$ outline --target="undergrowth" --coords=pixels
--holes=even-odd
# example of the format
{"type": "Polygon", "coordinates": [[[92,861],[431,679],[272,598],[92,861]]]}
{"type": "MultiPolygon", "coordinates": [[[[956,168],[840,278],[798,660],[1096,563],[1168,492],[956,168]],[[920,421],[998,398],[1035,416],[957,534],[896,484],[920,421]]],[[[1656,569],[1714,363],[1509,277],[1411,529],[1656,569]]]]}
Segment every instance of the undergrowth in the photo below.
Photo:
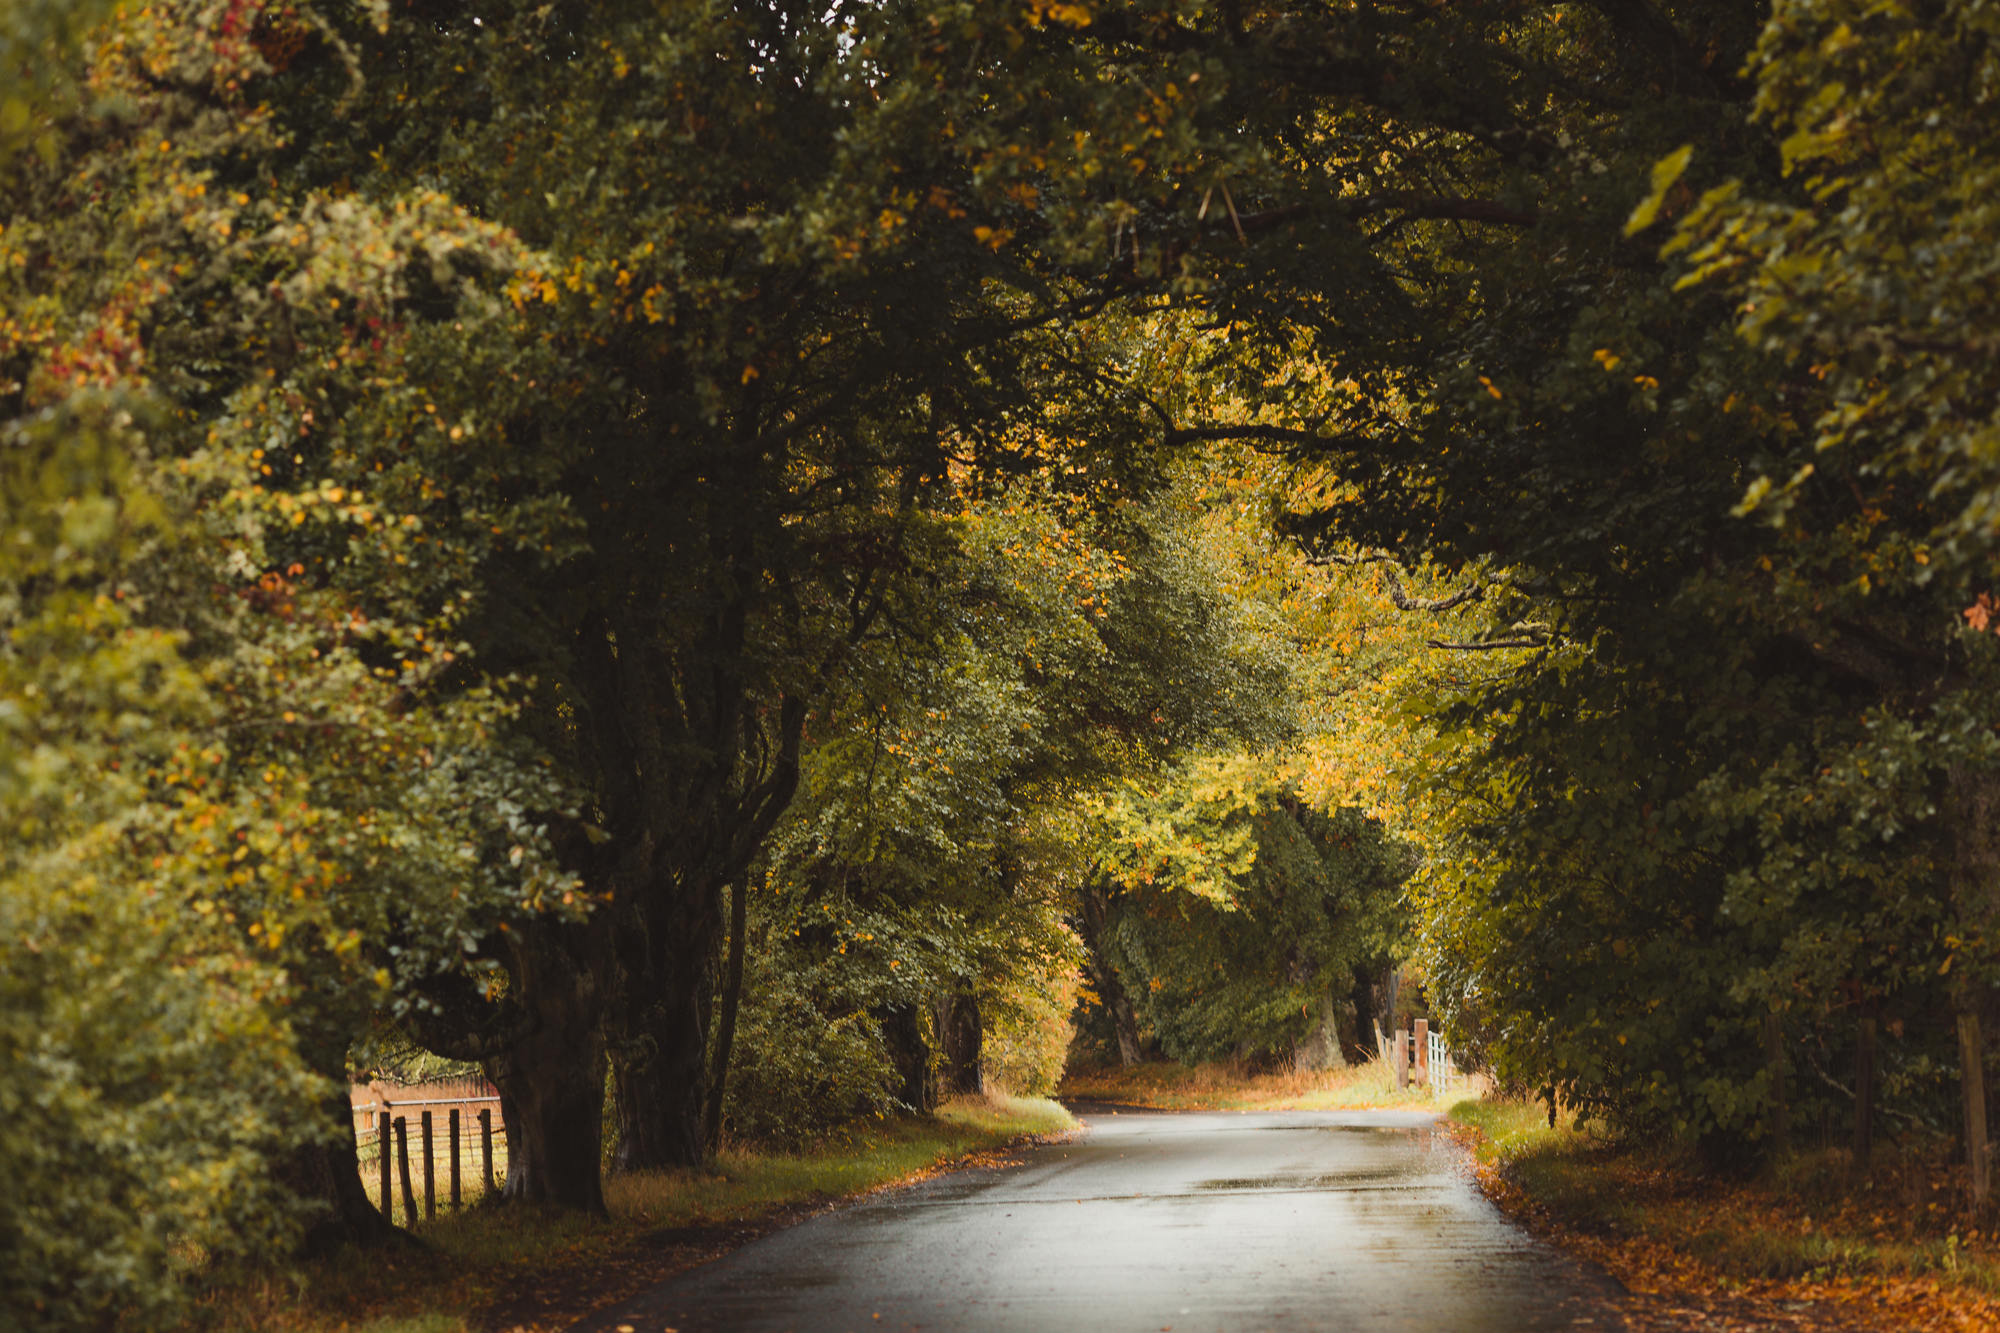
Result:
{"type": "Polygon", "coordinates": [[[1944,1145],[1924,1143],[1879,1148],[1867,1171],[1858,1171],[1844,1148],[1794,1153],[1757,1176],[1738,1178],[1707,1171],[1692,1157],[1667,1147],[1621,1142],[1564,1114],[1551,1121],[1541,1104],[1468,1099],[1451,1107],[1502,1204],[1585,1244],[1591,1256],[1617,1272],[1624,1262],[1642,1274],[1618,1273],[1630,1284],[1679,1279],[1851,1305],[1875,1290],[1914,1283],[1973,1300],[2000,1295],[2000,1253],[1991,1227],[1970,1210],[1944,1145]]]}
{"type": "Polygon", "coordinates": [[[998,1095],[950,1100],[933,1118],[890,1118],[852,1127],[805,1151],[782,1153],[727,1149],[707,1169],[612,1176],[606,1181],[606,1220],[513,1207],[476,1207],[416,1227],[423,1249],[405,1253],[361,1252],[265,1274],[205,1292],[186,1328],[204,1333],[470,1333],[489,1328],[556,1329],[736,1242],[732,1228],[753,1227],[779,1213],[919,1177],[954,1160],[1029,1136],[1066,1132],[1076,1122],[1054,1101],[998,1095]]]}

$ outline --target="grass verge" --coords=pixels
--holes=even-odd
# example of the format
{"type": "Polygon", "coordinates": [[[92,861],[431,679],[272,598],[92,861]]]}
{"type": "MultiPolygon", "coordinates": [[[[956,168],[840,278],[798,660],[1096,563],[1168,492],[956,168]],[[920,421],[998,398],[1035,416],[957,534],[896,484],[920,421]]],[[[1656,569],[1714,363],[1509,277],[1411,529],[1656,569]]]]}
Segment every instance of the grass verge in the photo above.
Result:
{"type": "Polygon", "coordinates": [[[931,1119],[909,1118],[872,1123],[798,1154],[725,1151],[709,1169],[611,1177],[606,1186],[609,1219],[595,1220],[525,1209],[479,1208],[419,1226],[422,1252],[352,1254],[212,1289],[203,1295],[186,1327],[204,1333],[475,1333],[545,1333],[832,1203],[974,1161],[1022,1139],[1067,1133],[1076,1123],[1058,1104],[1046,1100],[996,1096],[952,1099],[931,1119]]]}
{"type": "Polygon", "coordinates": [[[1614,1143],[1560,1115],[1553,1125],[1541,1105],[1471,1099],[1452,1106],[1449,1119],[1476,1156],[1482,1185],[1502,1208],[1542,1235],[1607,1270],[1635,1294],[1634,1328],[1763,1327],[1795,1329],[2000,1329],[2000,1248],[1960,1199],[1949,1163],[1938,1152],[1883,1152],[1866,1176],[1854,1172],[1844,1150],[1803,1153],[1758,1177],[1722,1178],[1667,1150],[1614,1143]]]}
{"type": "Polygon", "coordinates": [[[1377,1060],[1366,1064],[1311,1073],[1250,1073],[1241,1065],[1225,1061],[1189,1066],[1166,1062],[1070,1071],[1058,1093],[1065,1099],[1108,1102],[1176,1110],[1315,1110],[1394,1107],[1431,1110],[1441,1104],[1425,1088],[1397,1089],[1393,1071],[1377,1060]]]}

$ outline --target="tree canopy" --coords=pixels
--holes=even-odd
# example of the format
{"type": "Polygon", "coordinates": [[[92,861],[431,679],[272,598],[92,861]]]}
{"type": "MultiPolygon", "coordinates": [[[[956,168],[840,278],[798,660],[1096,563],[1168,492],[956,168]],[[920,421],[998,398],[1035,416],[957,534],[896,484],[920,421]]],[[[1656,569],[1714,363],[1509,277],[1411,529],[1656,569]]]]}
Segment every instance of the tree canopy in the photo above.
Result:
{"type": "Polygon", "coordinates": [[[698,1165],[723,1132],[797,1137],[979,1075],[981,1033],[1020,1079],[1047,1080],[1072,999],[1118,1050],[1320,1061],[1359,1046],[1384,971],[1409,966],[1460,1046],[1506,1081],[1729,1159],[1774,1154],[1801,1106],[1866,1118],[1840,1071],[1886,1029],[1882,1105],[1907,1123],[1966,1138],[1975,1197],[1987,1191],[1984,1109],[2000,926],[1992,180],[1995,19],[1972,0],[1497,3],[639,3],[635,0],[170,0],[145,6],[12,4],[0,26],[0,1106],[0,1160],[20,1180],[89,1180],[57,1206],[25,1184],[0,1205],[0,1310],[56,1328],[171,1315],[174,1260],[394,1241],[360,1190],[342,1086],[352,1043],[383,1025],[490,1074],[504,1097],[511,1199],[601,1210],[601,1170],[698,1165]],[[261,1114],[196,1132],[190,1090],[220,1085],[261,1114]]]}

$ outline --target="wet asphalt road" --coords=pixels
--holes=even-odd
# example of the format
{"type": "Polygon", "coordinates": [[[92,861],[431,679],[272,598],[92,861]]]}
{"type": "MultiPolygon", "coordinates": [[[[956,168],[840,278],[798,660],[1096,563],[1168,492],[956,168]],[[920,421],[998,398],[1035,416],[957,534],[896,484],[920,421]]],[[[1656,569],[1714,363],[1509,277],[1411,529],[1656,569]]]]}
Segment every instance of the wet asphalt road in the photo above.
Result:
{"type": "Polygon", "coordinates": [[[1196,1330],[1491,1331],[1621,1328],[1608,1283],[1512,1227],[1475,1189],[1460,1154],[1423,1114],[1408,1112],[1144,1113],[1086,1114],[1087,1132],[1070,1142],[1016,1152],[1020,1165],[958,1172],[821,1216],[763,1239],[576,1326],[591,1333],[723,1330],[1196,1330]]]}

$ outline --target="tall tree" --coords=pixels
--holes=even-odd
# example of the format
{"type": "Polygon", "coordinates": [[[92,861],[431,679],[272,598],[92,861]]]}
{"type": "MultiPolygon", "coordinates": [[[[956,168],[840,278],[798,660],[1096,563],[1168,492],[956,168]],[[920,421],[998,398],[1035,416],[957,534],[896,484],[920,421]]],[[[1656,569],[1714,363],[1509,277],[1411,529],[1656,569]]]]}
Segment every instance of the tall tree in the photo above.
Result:
{"type": "Polygon", "coordinates": [[[516,706],[505,683],[471,668],[458,633],[474,594],[463,576],[503,544],[551,535],[551,514],[508,497],[535,460],[482,449],[467,388],[495,376],[510,344],[484,336],[502,305],[486,279],[514,262],[508,239],[429,194],[360,202],[266,188],[280,137],[261,93],[280,59],[313,31],[310,14],[161,6],[120,16],[91,42],[85,96],[41,127],[46,154],[16,160],[6,222],[0,400],[24,533],[73,534],[6,572],[12,655],[32,661],[11,679],[77,784],[102,789],[102,800],[41,831],[56,840],[9,883],[12,893],[137,893],[157,921],[176,909],[204,919],[280,982],[251,990],[291,1054],[274,1072],[308,1070],[315,1102],[281,1167],[313,1249],[391,1234],[360,1191],[344,1082],[346,1049],[379,1009],[405,1006],[431,977],[480,975],[470,945],[499,922],[575,901],[534,812],[563,807],[562,790],[501,739],[516,706]],[[159,727],[142,729],[85,680],[122,658],[131,661],[133,701],[160,696],[159,727]],[[112,857],[102,869],[52,877],[62,845],[112,857]],[[74,695],[60,685],[68,661],[90,664],[74,695]]]}
{"type": "MultiPolygon", "coordinates": [[[[1765,518],[1788,537],[1786,556],[1772,567],[1772,595],[1794,636],[1873,695],[1869,733],[1855,740],[1843,766],[1874,788],[1869,775],[1914,769],[1925,789],[1886,811],[1878,794],[1848,796],[1856,818],[1883,830],[1936,813],[1952,1002],[1958,1018],[1965,1132],[1975,1202],[1989,1195],[1987,1068],[1995,1032],[1996,928],[2000,928],[2000,770],[1991,565],[2000,531],[2000,478],[1992,445],[2000,388],[1985,350],[1994,339],[1991,189],[2000,165],[1988,84],[2000,58],[2000,26],[1978,6],[1947,3],[1898,10],[1776,3],[1748,68],[1757,86],[1756,116],[1774,138],[1786,180],[1728,179],[1695,200],[1657,190],[1641,221],[1686,209],[1666,250],[1686,257],[1690,281],[1719,286],[1738,301],[1737,332],[1815,386],[1798,397],[1797,422],[1749,480],[1740,510],[1765,518]],[[1829,523],[1827,471],[1863,500],[1859,512],[1829,523]]],[[[1662,165],[1661,185],[1683,160],[1662,165]]]]}
{"type": "Polygon", "coordinates": [[[500,427],[556,467],[538,493],[577,517],[581,541],[545,569],[526,562],[486,589],[483,622],[468,632],[481,661],[533,675],[542,689],[527,732],[586,797],[588,810],[564,838],[567,862],[602,908],[587,925],[522,929],[493,944],[514,980],[497,1012],[473,1008],[459,1049],[488,1059],[524,1138],[510,1191],[594,1209],[598,1031],[617,1086],[620,1165],[683,1165],[701,1159],[706,1044],[722,887],[743,874],[796,790],[805,724],[839,689],[859,641],[926,581],[913,531],[955,448],[1005,460],[1032,449],[1032,424],[1053,411],[1090,414],[1108,395],[1083,373],[1070,403],[1044,396],[1064,367],[1087,364],[1039,333],[1069,313],[1069,295],[957,202],[973,185],[928,118],[886,93],[887,59],[924,7],[592,4],[428,5],[395,12],[380,33],[355,18],[288,68],[293,156],[281,178],[380,197],[423,179],[526,239],[546,260],[513,281],[517,341],[552,360],[500,427]],[[350,132],[331,139],[314,122],[343,113],[350,132]],[[351,76],[368,79],[368,98],[349,97],[351,76]]]}
{"type": "MultiPolygon", "coordinates": [[[[939,31],[979,40],[1007,76],[969,86],[948,124],[960,153],[993,183],[1037,191],[1038,210],[1015,231],[1108,298],[1154,291],[1178,297],[1230,338],[1204,368],[1239,390],[1226,417],[1160,405],[1166,438],[1252,440],[1325,463],[1337,481],[1293,526],[1328,556],[1432,563],[1459,580],[1428,600],[1477,601],[1487,630],[1449,642],[1477,663],[1412,703],[1447,740],[1430,766],[1430,965],[1505,1068],[1618,1116],[1731,1148],[1769,1127],[1784,1064],[1840,1026],[1849,998],[1893,992],[1912,1004],[1937,957],[1938,847],[1955,837],[1931,790],[1946,780],[1925,739],[1954,722],[1921,685],[1962,651],[1932,631],[1974,596],[1916,591],[1937,503],[1914,488],[1886,486],[1868,459],[1823,455],[1800,482],[1801,524],[1783,536],[1733,513],[1755,475],[1794,476],[1808,420],[1830,402],[1820,375],[1736,334],[1737,296],[1681,283],[1685,261],[1624,228],[1686,207],[1679,169],[1797,204],[1809,183],[1785,179],[1775,136],[1749,120],[1757,85],[1738,74],[1766,21],[1759,5],[1601,3],[1554,6],[1130,6],[1104,13],[1067,5],[958,17],[939,31]]],[[[1831,124],[1842,114],[1830,94],[1811,114],[1831,124]]],[[[1793,273],[1792,251],[1771,250],[1780,277],[1793,273]]]]}

